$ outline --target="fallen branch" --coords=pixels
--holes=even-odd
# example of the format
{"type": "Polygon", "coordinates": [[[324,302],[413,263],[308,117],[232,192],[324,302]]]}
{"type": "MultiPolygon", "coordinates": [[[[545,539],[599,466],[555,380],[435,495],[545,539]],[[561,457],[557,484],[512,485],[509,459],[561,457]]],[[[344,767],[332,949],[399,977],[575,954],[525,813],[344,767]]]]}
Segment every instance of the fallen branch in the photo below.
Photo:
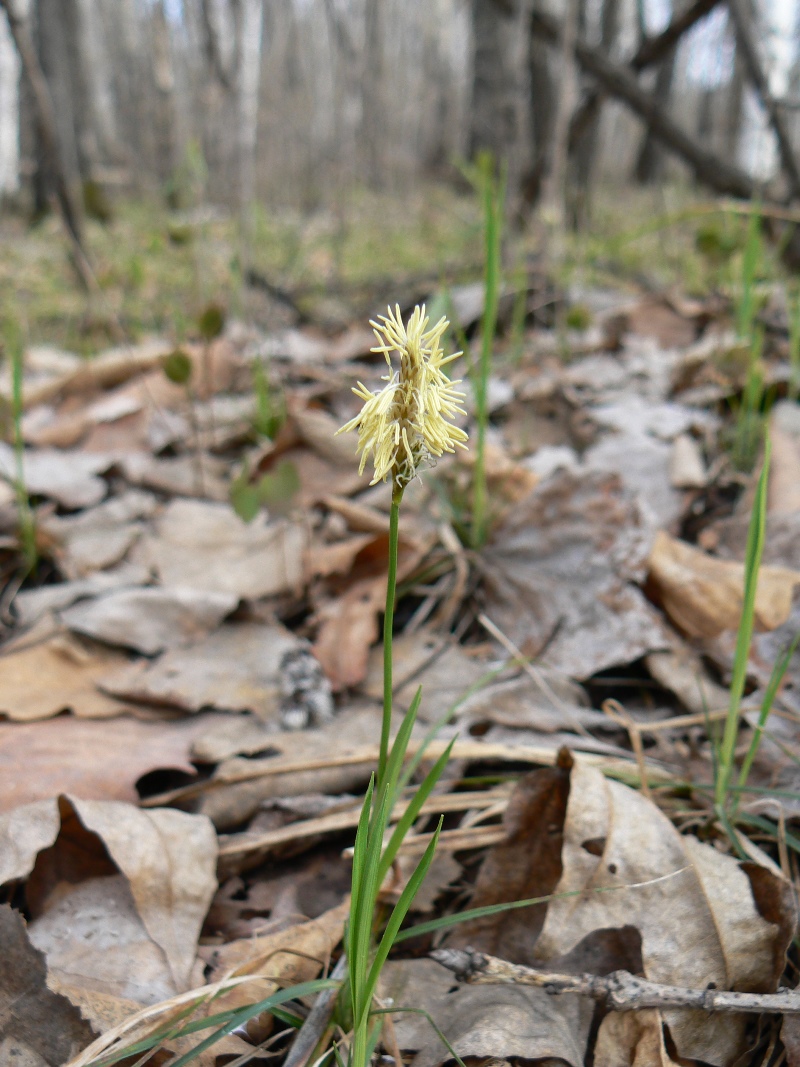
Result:
{"type": "MultiPolygon", "coordinates": [[[[697,0],[685,10],[675,15],[660,34],[644,39],[628,64],[631,72],[638,73],[667,57],[686,32],[715,8],[722,0],[697,0]]],[[[594,87],[586,95],[574,113],[570,123],[569,146],[572,151],[597,114],[606,95],[600,87],[594,87]]]]}
{"type": "Polygon", "coordinates": [[[602,976],[587,974],[573,975],[549,972],[518,965],[468,949],[464,950],[440,949],[431,952],[431,957],[462,980],[474,984],[518,984],[538,987],[553,995],[576,994],[607,1003],[607,1007],[617,1011],[638,1010],[648,1008],[668,1009],[681,1008],[699,1009],[711,1012],[734,1012],[800,1014],[800,993],[792,990],[783,990],[773,994],[744,993],[714,989],[697,990],[650,982],[623,970],[602,976]]]}
{"type": "MultiPolygon", "coordinates": [[[[600,50],[577,40],[574,53],[582,67],[599,82],[607,93],[621,100],[647,123],[654,136],[692,168],[697,178],[720,193],[750,200],[760,194],[760,186],[743,170],[726,162],[704,148],[681,128],[640,85],[629,69],[613,62],[600,50]]],[[[561,39],[561,28],[558,20],[538,10],[531,16],[531,34],[555,46],[561,39]]]]}

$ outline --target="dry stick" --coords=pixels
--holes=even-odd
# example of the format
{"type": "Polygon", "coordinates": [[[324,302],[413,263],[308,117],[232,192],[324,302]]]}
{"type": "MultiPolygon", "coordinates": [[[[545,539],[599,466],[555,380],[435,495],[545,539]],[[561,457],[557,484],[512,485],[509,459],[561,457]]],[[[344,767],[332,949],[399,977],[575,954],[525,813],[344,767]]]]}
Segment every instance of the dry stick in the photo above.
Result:
{"type": "MultiPolygon", "coordinates": [[[[613,62],[599,49],[591,47],[579,40],[575,45],[575,54],[582,67],[599,82],[607,93],[619,99],[648,124],[652,132],[667,148],[684,159],[692,168],[698,180],[721,193],[748,199],[761,195],[761,186],[744,171],[726,162],[707,150],[678,125],[639,84],[635,75],[626,67],[613,62]]],[[[535,11],[530,22],[532,35],[556,46],[561,39],[561,26],[558,20],[541,11],[535,11]]]]}
{"type": "MultiPolygon", "coordinates": [[[[314,1005],[299,1031],[286,1057],[283,1067],[305,1067],[327,1031],[334,1008],[339,989],[335,988],[321,991],[314,1005]]],[[[347,974],[347,964],[346,957],[343,953],[330,975],[331,979],[344,980],[347,974]]]]}
{"type": "Polygon", "coordinates": [[[651,1008],[667,1009],[682,1008],[699,1009],[711,1012],[736,1012],[800,1014],[800,992],[785,990],[772,994],[743,993],[713,989],[691,989],[651,982],[621,970],[602,976],[587,974],[573,975],[543,971],[515,964],[471,950],[438,949],[431,952],[430,956],[461,979],[473,984],[518,984],[538,987],[553,995],[576,994],[605,1002],[608,1007],[619,1012],[651,1008]]]}
{"type": "Polygon", "coordinates": [[[740,0],[727,0],[727,6],[735,29],[737,45],[741,51],[750,79],[760,98],[776,137],[783,170],[789,182],[791,200],[800,196],[800,172],[787,127],[779,104],[771,94],[767,77],[763,69],[740,0]]]}

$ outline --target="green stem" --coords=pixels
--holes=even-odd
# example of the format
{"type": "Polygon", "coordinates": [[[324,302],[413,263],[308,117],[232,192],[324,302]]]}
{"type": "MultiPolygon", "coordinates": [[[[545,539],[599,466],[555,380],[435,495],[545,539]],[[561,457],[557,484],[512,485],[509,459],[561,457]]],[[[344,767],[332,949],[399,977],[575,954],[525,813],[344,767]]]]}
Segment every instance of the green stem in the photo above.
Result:
{"type": "Polygon", "coordinates": [[[390,519],[388,567],[387,587],[383,634],[384,667],[383,712],[378,769],[376,787],[379,788],[383,782],[387,762],[392,710],[393,663],[392,657],[393,624],[395,607],[399,530],[399,512],[404,489],[394,480],[393,485],[390,519]]]}
{"type": "Polygon", "coordinates": [[[500,251],[503,202],[502,186],[494,177],[491,156],[483,159],[484,234],[485,246],[484,307],[481,329],[481,351],[478,372],[474,381],[477,427],[476,456],[474,472],[472,525],[471,534],[472,548],[480,548],[485,544],[487,532],[487,492],[485,462],[485,453],[488,418],[488,382],[491,370],[492,354],[497,324],[500,278],[500,251]]]}

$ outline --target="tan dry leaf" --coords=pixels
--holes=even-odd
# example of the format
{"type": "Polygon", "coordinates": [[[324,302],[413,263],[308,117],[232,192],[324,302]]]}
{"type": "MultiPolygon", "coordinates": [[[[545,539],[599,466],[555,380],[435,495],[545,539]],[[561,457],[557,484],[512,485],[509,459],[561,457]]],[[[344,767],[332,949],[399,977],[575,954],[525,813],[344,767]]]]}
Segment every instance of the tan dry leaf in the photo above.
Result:
{"type": "Polygon", "coordinates": [[[321,622],[313,650],[335,693],[359,684],[366,677],[370,647],[377,641],[379,633],[379,614],[385,606],[386,592],[386,576],[366,579],[354,583],[344,595],[328,603],[318,612],[321,622]]]}
{"type": "Polygon", "coordinates": [[[96,994],[105,994],[140,1005],[151,1005],[173,996],[179,991],[164,953],[149,935],[136,908],[128,883],[121,874],[87,879],[75,885],[63,883],[43,914],[30,923],[29,932],[32,943],[47,959],[48,972],[64,985],[96,994]]]}
{"type": "Polygon", "coordinates": [[[155,522],[155,531],[142,538],[132,549],[132,560],[153,568],[164,586],[187,586],[199,590],[228,593],[241,598],[252,599],[297,591],[303,584],[303,556],[307,542],[305,525],[286,522],[268,523],[262,515],[248,525],[243,522],[229,506],[214,502],[178,499],[170,502],[155,522]]]}
{"type": "Polygon", "coordinates": [[[82,718],[104,718],[118,715],[128,710],[127,705],[99,691],[95,683],[111,671],[128,663],[126,656],[74,636],[45,617],[34,629],[4,647],[0,660],[0,713],[15,721],[30,721],[52,717],[67,710],[82,718]]]}
{"type": "Polygon", "coordinates": [[[493,537],[490,551],[483,557],[485,612],[526,655],[542,657],[542,663],[580,681],[613,665],[629,663],[654,650],[670,645],[658,613],[645,599],[637,584],[645,575],[651,536],[639,507],[624,490],[618,476],[593,472],[578,476],[562,470],[514,507],[493,537]]]}
{"type": "Polygon", "coordinates": [[[47,862],[39,873],[36,895],[46,904],[53,887],[63,878],[63,870],[70,870],[68,881],[109,873],[108,861],[103,862],[96,843],[98,837],[115,867],[126,877],[139,916],[151,940],[163,951],[177,990],[188,988],[199,932],[216,888],[216,875],[217,837],[208,818],[170,809],[141,810],[123,802],[82,800],[71,796],[26,805],[0,817],[0,884],[27,878],[36,864],[37,854],[47,849],[47,862]]]}
{"type": "MultiPolygon", "coordinates": [[[[384,968],[381,978],[381,996],[392,998],[393,1006],[427,1010],[461,1058],[494,1061],[515,1057],[524,1062],[564,1063],[574,1067],[582,1067],[594,1007],[587,999],[569,995],[550,997],[544,990],[520,986],[488,985],[457,986],[450,973],[430,959],[390,961],[384,968]]],[[[413,1067],[433,1067],[453,1059],[426,1017],[416,1014],[399,1012],[392,1017],[399,1047],[404,1051],[417,1051],[413,1067]]]]}
{"type": "MultiPolygon", "coordinates": [[[[649,799],[580,762],[572,768],[562,853],[563,873],[554,892],[577,892],[581,895],[552,900],[536,948],[537,958],[546,962],[570,952],[587,934],[610,927],[636,926],[641,936],[645,977],[653,981],[701,989],[713,982],[717,988],[747,991],[775,990],[787,938],[780,926],[761,917],[750,880],[738,862],[689,836],[682,836],[649,799]],[[609,893],[594,891],[609,886],[634,886],[609,893]]],[[[680,1056],[726,1065],[738,1054],[746,1018],[672,1010],[664,1014],[680,1056]]],[[[776,879],[765,871],[758,878],[776,879]]]]}
{"type": "MultiPolygon", "coordinates": [[[[370,537],[353,561],[352,583],[344,594],[318,607],[317,616],[320,624],[313,651],[335,693],[356,686],[364,680],[367,673],[370,647],[377,641],[379,632],[379,617],[385,606],[387,571],[388,536],[384,534],[370,537]]],[[[398,580],[402,580],[414,571],[430,545],[430,539],[403,537],[399,541],[398,580]]]]}
{"type": "Polygon", "coordinates": [[[374,535],[368,533],[350,537],[345,540],[327,544],[312,543],[305,555],[305,569],[307,582],[317,577],[327,577],[335,574],[347,575],[359,553],[374,540],[374,535]]]}
{"type": "Polygon", "coordinates": [[[118,800],[138,804],[136,783],[142,776],[157,770],[171,770],[193,775],[197,772],[190,760],[191,747],[195,739],[216,725],[230,720],[228,716],[207,713],[196,717],[154,721],[143,721],[129,716],[100,720],[82,720],[65,716],[34,723],[0,723],[0,813],[67,792],[94,800],[118,800]]]}
{"type": "Polygon", "coordinates": [[[118,671],[103,678],[100,684],[105,692],[138,702],[173,707],[192,713],[213,708],[231,712],[252,711],[267,720],[277,712],[280,692],[280,663],[284,654],[299,647],[298,639],[283,627],[249,623],[228,623],[189,647],[169,650],[156,660],[127,664],[118,671]]]}
{"type": "Polygon", "coordinates": [[[135,491],[128,491],[79,514],[64,516],[50,515],[42,517],[39,523],[40,536],[44,537],[64,576],[69,579],[77,579],[109,567],[121,560],[145,529],[143,520],[147,519],[156,511],[157,501],[152,494],[135,491]]]}
{"type": "Polygon", "coordinates": [[[3,961],[0,970],[0,1062],[4,1065],[45,1064],[49,1067],[59,1067],[92,1041],[95,1036],[90,1025],[77,1009],[63,996],[48,988],[46,964],[42,954],[31,945],[23,918],[6,903],[0,906],[0,957],[3,961]]]}
{"type": "Polygon", "coordinates": [[[144,811],[120,802],[70,799],[71,803],[83,825],[101,838],[112,860],[128,880],[137,910],[150,936],[164,950],[179,991],[188,988],[200,929],[217,886],[216,876],[217,840],[213,826],[207,817],[164,808],[144,811]]]}
{"type": "MultiPolygon", "coordinates": [[[[316,978],[323,969],[328,969],[331,953],[342,940],[345,923],[349,916],[349,898],[336,907],[307,922],[300,922],[283,931],[266,936],[236,940],[213,950],[208,961],[212,969],[208,982],[212,983],[233,975],[254,974],[254,981],[232,989],[215,1000],[215,1011],[239,1008],[270,996],[280,987],[286,987],[316,978]]],[[[247,1031],[259,1042],[271,1031],[272,1015],[252,1019],[247,1031]]]]}
{"type": "MultiPolygon", "coordinates": [[[[666,612],[681,630],[693,637],[714,637],[726,630],[736,630],[741,615],[744,578],[744,564],[715,558],[659,530],[649,560],[650,580],[666,612]]],[[[791,610],[793,591],[800,582],[800,571],[780,567],[762,566],[760,570],[755,605],[756,626],[761,630],[773,630],[786,621],[791,610]]]]}
{"type": "Polygon", "coordinates": [[[663,1022],[660,1012],[653,1008],[639,1011],[621,1012],[609,1012],[601,1022],[596,1041],[593,1060],[595,1067],[677,1067],[666,1051],[663,1032],[663,1022]]]}
{"type": "Polygon", "coordinates": [[[59,614],[68,629],[111,645],[121,646],[151,656],[170,648],[191,645],[204,639],[238,606],[239,597],[230,593],[171,586],[167,588],[121,588],[73,605],[59,614]]]}
{"type": "Polygon", "coordinates": [[[788,400],[778,401],[772,409],[770,420],[771,459],[769,477],[768,500],[768,509],[770,513],[791,513],[800,512],[800,421],[797,416],[797,404],[788,400]]]}

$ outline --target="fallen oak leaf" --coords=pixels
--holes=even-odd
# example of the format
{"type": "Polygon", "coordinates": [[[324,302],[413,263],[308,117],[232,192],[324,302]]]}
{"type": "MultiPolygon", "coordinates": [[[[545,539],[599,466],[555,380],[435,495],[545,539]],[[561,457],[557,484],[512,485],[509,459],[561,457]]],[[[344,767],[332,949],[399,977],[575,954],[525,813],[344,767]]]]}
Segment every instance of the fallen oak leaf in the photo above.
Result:
{"type": "Polygon", "coordinates": [[[20,807],[0,817],[0,885],[30,877],[29,893],[40,902],[36,910],[45,911],[51,889],[68,873],[67,882],[119,873],[125,876],[139,916],[150,938],[164,953],[177,990],[188,988],[201,926],[216,889],[217,837],[208,818],[167,808],[145,811],[121,802],[85,800],[65,796],[20,807]]]}

